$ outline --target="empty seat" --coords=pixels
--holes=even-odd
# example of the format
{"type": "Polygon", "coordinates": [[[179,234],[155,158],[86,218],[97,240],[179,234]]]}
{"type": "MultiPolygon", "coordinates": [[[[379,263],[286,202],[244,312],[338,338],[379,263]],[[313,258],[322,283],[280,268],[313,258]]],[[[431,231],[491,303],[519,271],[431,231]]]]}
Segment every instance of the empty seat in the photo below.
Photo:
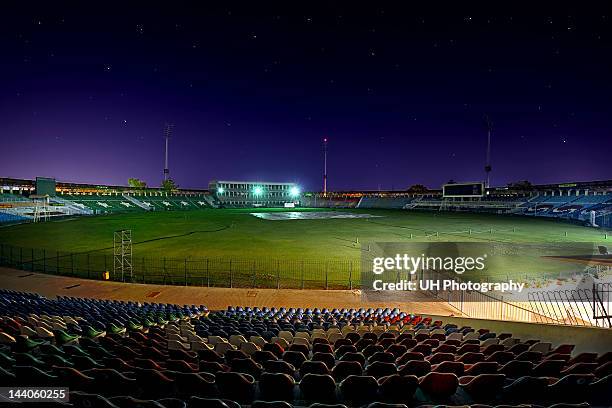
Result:
{"type": "Polygon", "coordinates": [[[455,393],[459,382],[458,378],[455,374],[449,373],[444,373],[430,372],[420,379],[419,384],[420,388],[430,397],[434,399],[444,399],[449,397],[455,393]]]}
{"type": "Polygon", "coordinates": [[[350,375],[354,375],[359,376],[362,374],[362,367],[359,362],[351,361],[341,361],[336,364],[332,370],[332,375],[336,382],[340,382],[350,375]]]}
{"type": "Polygon", "coordinates": [[[373,401],[376,399],[378,390],[378,384],[375,378],[371,376],[364,376],[350,375],[341,382],[339,386],[343,399],[348,402],[353,406],[363,405],[373,401]]]}
{"type": "Polygon", "coordinates": [[[397,366],[393,363],[387,362],[377,361],[368,365],[365,370],[365,374],[377,378],[395,374],[397,373],[397,366]]]}
{"type": "Polygon", "coordinates": [[[300,383],[300,389],[305,400],[312,401],[318,401],[330,403],[336,401],[336,383],[333,377],[327,374],[321,374],[307,373],[302,379],[300,383]]]}
{"type": "Polygon", "coordinates": [[[472,398],[474,400],[479,402],[488,401],[495,398],[501,391],[504,385],[505,377],[503,374],[479,374],[465,383],[462,383],[462,388],[468,392],[472,398]]]}
{"type": "Polygon", "coordinates": [[[260,396],[263,400],[274,401],[292,401],[294,398],[294,390],[295,382],[293,377],[287,374],[281,373],[276,373],[264,372],[261,376],[259,382],[260,396]]]}
{"type": "Polygon", "coordinates": [[[221,396],[230,399],[243,403],[250,403],[253,398],[255,387],[255,382],[253,377],[247,374],[231,372],[220,372],[215,375],[215,380],[221,396]]]}
{"type": "Polygon", "coordinates": [[[429,361],[419,360],[412,360],[401,366],[398,369],[398,373],[403,376],[406,375],[414,375],[418,377],[425,375],[431,371],[431,365],[429,361]]]}
{"type": "Polygon", "coordinates": [[[406,375],[402,376],[398,374],[394,374],[392,375],[383,377],[378,380],[380,393],[383,400],[388,403],[394,403],[408,401],[412,398],[419,384],[418,378],[413,375],[406,375]]]}

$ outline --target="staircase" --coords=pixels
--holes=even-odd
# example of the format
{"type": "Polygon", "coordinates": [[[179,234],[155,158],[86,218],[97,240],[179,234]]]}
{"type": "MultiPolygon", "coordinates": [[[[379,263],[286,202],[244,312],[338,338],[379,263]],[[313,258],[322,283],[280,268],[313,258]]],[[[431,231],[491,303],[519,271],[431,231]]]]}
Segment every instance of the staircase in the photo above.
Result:
{"type": "Polygon", "coordinates": [[[145,211],[149,211],[153,209],[152,206],[150,206],[138,200],[132,196],[127,195],[122,193],[122,197],[128,201],[141,208],[145,210],[145,211]]]}
{"type": "Polygon", "coordinates": [[[220,207],[220,203],[211,195],[204,195],[204,200],[213,208],[218,208],[220,207]]]}
{"type": "Polygon", "coordinates": [[[66,199],[57,196],[53,197],[50,197],[49,201],[52,203],[62,204],[63,210],[66,210],[67,215],[90,215],[94,213],[94,211],[82,204],[76,203],[66,199]]]}

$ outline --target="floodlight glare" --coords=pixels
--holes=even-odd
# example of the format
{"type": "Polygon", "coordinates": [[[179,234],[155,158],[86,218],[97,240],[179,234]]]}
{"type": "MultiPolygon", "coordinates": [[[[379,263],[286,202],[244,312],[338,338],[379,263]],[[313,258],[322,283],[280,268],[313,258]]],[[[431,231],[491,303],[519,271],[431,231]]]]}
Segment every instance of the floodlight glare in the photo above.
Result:
{"type": "Polygon", "coordinates": [[[221,194],[224,193],[224,189],[223,187],[219,187],[217,190],[217,192],[221,194]]]}
{"type": "Polygon", "coordinates": [[[254,195],[258,196],[262,194],[263,192],[263,190],[261,186],[255,186],[253,190],[254,195]]]}
{"type": "Polygon", "coordinates": [[[295,186],[290,188],[290,195],[293,197],[295,197],[299,196],[300,192],[299,188],[295,186]]]}

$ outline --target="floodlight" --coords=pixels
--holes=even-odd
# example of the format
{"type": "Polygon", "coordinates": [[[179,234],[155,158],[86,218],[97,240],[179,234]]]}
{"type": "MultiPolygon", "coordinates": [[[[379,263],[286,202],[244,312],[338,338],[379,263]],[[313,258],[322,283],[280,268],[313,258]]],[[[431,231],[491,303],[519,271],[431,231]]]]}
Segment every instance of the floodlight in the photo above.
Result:
{"type": "Polygon", "coordinates": [[[290,190],[290,194],[292,197],[296,197],[300,195],[300,189],[296,186],[292,186],[290,190]]]}
{"type": "Polygon", "coordinates": [[[258,196],[262,194],[263,192],[263,188],[260,186],[255,186],[253,190],[254,195],[258,196]]]}
{"type": "Polygon", "coordinates": [[[217,192],[220,194],[224,193],[224,188],[222,187],[218,187],[217,192]]]}

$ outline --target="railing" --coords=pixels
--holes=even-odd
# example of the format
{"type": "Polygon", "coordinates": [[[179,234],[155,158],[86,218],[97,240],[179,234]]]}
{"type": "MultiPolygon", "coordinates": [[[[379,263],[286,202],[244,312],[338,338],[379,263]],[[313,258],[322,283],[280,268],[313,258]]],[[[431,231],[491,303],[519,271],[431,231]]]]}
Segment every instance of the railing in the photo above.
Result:
{"type": "MultiPolygon", "coordinates": [[[[435,289],[427,291],[441,301],[445,302],[466,316],[475,318],[540,323],[568,324],[561,320],[553,317],[541,314],[539,310],[535,309],[527,302],[522,302],[507,300],[502,296],[476,291],[446,290],[439,289],[435,289]]],[[[450,276],[446,273],[435,271],[425,271],[420,279],[424,280],[441,281],[447,279],[451,279],[462,283],[462,280],[455,276],[450,276]]]]}
{"type": "Polygon", "coordinates": [[[113,273],[113,255],[96,252],[69,252],[44,249],[17,247],[0,243],[0,265],[26,271],[103,280],[107,272],[109,280],[139,283],[165,284],[193,286],[243,288],[283,288],[306,289],[351,289],[360,286],[359,261],[347,259],[313,260],[263,259],[251,260],[231,258],[159,258],[134,256],[131,263],[132,267],[131,273],[113,273]]]}
{"type": "Polygon", "coordinates": [[[580,288],[568,290],[550,290],[533,292],[529,294],[529,302],[532,308],[538,311],[538,316],[542,318],[537,321],[542,322],[549,319],[555,320],[563,324],[612,328],[612,283],[593,283],[592,288],[580,288]]]}

